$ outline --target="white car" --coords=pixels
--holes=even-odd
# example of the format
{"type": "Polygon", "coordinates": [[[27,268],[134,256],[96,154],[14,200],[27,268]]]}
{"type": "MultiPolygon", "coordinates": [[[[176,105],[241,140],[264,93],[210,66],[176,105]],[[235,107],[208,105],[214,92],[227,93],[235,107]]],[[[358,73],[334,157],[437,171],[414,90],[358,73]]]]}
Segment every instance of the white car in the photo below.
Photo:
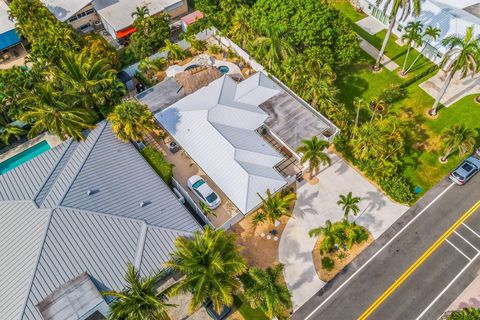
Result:
{"type": "Polygon", "coordinates": [[[205,203],[210,209],[215,209],[220,205],[221,201],[220,197],[214,192],[204,179],[197,175],[194,175],[187,180],[187,185],[197,197],[201,201],[205,203]]]}

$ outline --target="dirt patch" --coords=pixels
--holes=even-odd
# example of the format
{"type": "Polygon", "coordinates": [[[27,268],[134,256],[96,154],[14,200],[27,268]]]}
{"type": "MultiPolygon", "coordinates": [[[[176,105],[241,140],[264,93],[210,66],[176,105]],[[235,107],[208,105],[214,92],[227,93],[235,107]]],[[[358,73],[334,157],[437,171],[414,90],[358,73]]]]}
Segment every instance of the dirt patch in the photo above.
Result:
{"type": "Polygon", "coordinates": [[[236,234],[237,238],[237,245],[242,246],[242,254],[250,267],[254,266],[262,268],[266,268],[274,265],[279,262],[278,255],[279,241],[287,222],[291,218],[287,217],[282,217],[280,220],[280,224],[277,228],[272,224],[267,222],[262,224],[255,225],[252,221],[255,213],[253,213],[232,227],[230,231],[236,234]],[[274,235],[270,231],[276,230],[278,234],[274,235]]]}
{"type": "Polygon", "coordinates": [[[372,243],[374,239],[370,233],[368,239],[360,244],[353,245],[351,249],[347,251],[338,251],[328,254],[320,255],[320,244],[323,236],[319,237],[312,252],[314,264],[316,269],[317,274],[321,280],[327,282],[334,278],[340,271],[354,259],[365,249],[372,243]],[[334,266],[332,270],[328,271],[322,268],[321,261],[322,257],[327,257],[331,258],[334,262],[334,266]],[[342,252],[344,255],[340,260],[339,256],[342,252]]]}

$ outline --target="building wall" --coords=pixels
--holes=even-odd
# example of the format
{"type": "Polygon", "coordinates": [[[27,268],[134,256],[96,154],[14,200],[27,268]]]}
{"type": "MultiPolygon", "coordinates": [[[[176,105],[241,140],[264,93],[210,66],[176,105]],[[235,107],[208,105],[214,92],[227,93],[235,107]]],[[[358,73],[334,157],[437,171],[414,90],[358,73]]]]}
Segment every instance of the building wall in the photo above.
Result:
{"type": "Polygon", "coordinates": [[[170,15],[171,19],[174,19],[180,16],[185,15],[188,13],[188,5],[187,0],[182,0],[181,3],[182,4],[176,4],[168,8],[166,8],[165,12],[166,12],[170,15]]]}
{"type": "Polygon", "coordinates": [[[92,29],[93,28],[94,22],[100,20],[100,19],[95,10],[94,9],[93,4],[90,4],[78,12],[69,19],[66,21],[74,28],[81,31],[87,32],[90,30],[87,28],[83,29],[80,27],[90,25],[92,29]]]}

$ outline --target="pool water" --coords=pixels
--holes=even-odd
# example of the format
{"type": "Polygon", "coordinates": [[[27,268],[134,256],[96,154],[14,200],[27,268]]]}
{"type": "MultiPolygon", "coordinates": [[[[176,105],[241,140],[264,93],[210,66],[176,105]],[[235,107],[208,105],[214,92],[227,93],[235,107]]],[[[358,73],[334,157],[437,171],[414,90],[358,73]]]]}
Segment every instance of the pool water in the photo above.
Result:
{"type": "Polygon", "coordinates": [[[30,160],[47,151],[51,149],[51,148],[47,141],[45,140],[31,147],[12,157],[0,163],[0,175],[5,173],[17,167],[30,160]]]}
{"type": "Polygon", "coordinates": [[[229,67],[228,67],[224,65],[220,66],[219,65],[218,70],[223,74],[227,74],[229,71],[229,67]]]}

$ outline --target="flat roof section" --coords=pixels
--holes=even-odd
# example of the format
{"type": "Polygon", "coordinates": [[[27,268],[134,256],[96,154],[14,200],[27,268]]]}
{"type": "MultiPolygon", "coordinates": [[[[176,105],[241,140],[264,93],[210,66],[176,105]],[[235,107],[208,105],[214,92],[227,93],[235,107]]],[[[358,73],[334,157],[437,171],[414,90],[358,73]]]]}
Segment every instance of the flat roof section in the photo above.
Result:
{"type": "Polygon", "coordinates": [[[185,97],[185,92],[183,88],[176,82],[174,78],[168,78],[163,81],[148,89],[141,93],[136,96],[137,100],[147,105],[152,113],[155,113],[161,111],[185,97]]]}

